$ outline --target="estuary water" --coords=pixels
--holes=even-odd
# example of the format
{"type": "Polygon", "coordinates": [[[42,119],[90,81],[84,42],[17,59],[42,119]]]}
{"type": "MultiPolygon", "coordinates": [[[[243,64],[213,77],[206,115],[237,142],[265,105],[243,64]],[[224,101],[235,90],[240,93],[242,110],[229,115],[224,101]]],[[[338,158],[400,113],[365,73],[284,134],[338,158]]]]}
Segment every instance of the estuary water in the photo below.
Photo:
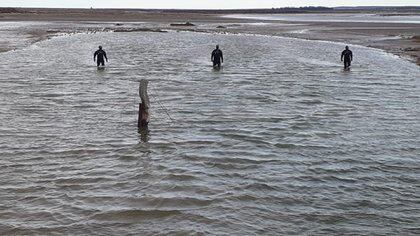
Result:
{"type": "Polygon", "coordinates": [[[420,121],[420,68],[414,64],[379,50],[349,45],[356,56],[351,71],[343,71],[339,56],[345,45],[335,43],[248,35],[220,35],[183,32],[154,33],[148,32],[83,34],[57,37],[21,49],[0,54],[0,235],[413,235],[420,234],[420,121]],[[152,113],[148,134],[139,134],[137,128],[138,88],[140,79],[148,79],[152,113]],[[226,62],[221,70],[214,70],[210,64],[210,53],[218,43],[224,52],[226,62]],[[93,63],[93,52],[101,44],[110,58],[105,70],[98,70],[93,63]]]}
{"type": "Polygon", "coordinates": [[[333,14],[321,14],[316,13],[312,14],[240,14],[226,15],[225,17],[231,18],[244,19],[264,20],[273,21],[282,21],[305,22],[346,22],[369,23],[385,23],[390,24],[394,23],[407,24],[420,24],[420,14],[390,14],[386,15],[376,14],[347,13],[333,14]]]}

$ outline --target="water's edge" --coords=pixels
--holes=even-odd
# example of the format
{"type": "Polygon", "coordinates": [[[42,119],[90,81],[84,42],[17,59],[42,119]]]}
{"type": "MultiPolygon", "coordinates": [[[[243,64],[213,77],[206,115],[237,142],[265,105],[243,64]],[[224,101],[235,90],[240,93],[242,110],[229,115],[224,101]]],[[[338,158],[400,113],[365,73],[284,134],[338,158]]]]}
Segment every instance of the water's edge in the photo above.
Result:
{"type": "MultiPolygon", "coordinates": [[[[210,29],[206,30],[200,29],[201,30],[185,28],[177,29],[166,27],[139,27],[141,28],[133,28],[127,29],[128,31],[118,33],[127,33],[138,32],[138,29],[145,32],[154,32],[158,33],[175,32],[182,32],[205,33],[218,35],[219,34],[245,35],[250,36],[263,36],[277,38],[286,38],[290,39],[311,41],[318,42],[336,43],[342,45],[346,45],[362,47],[367,48],[373,48],[394,56],[419,66],[416,62],[416,58],[409,54],[398,54],[390,49],[383,48],[373,45],[368,45],[356,43],[347,43],[343,41],[337,40],[327,40],[310,38],[294,37],[290,35],[276,35],[261,33],[242,33],[230,32],[226,28],[225,31],[215,31],[210,29]]],[[[102,27],[94,28],[83,31],[77,30],[76,27],[74,29],[70,29],[59,31],[51,32],[53,33],[47,31],[39,35],[34,39],[27,45],[20,48],[0,48],[0,54],[21,49],[26,48],[43,41],[49,40],[56,37],[66,37],[71,36],[75,34],[84,34],[107,33],[112,33],[117,32],[122,28],[114,27],[102,27]]],[[[60,24],[60,22],[48,22],[54,24],[60,24]]],[[[76,22],[82,25],[85,22],[76,22]]],[[[24,35],[25,31],[21,34],[24,35]]],[[[118,23],[117,21],[112,23],[118,23]]],[[[113,22],[106,22],[111,23],[113,22]]]]}

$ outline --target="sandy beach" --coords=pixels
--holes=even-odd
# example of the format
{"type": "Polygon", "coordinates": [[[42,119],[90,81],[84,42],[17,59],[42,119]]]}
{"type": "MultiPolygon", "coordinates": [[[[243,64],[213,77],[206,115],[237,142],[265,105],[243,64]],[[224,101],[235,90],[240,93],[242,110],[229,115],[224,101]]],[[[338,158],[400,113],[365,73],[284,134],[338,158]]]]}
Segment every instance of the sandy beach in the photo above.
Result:
{"type": "MultiPolygon", "coordinates": [[[[130,10],[110,10],[46,9],[19,9],[21,10],[0,13],[0,21],[25,21],[48,22],[112,22],[117,23],[105,29],[111,31],[117,30],[124,31],[153,31],[178,30],[225,33],[239,33],[280,36],[316,40],[322,40],[340,42],[378,48],[413,61],[420,65],[420,24],[398,23],[339,22],[318,22],[272,21],[252,19],[229,18],[226,14],[202,13],[188,13],[130,10]],[[150,24],[152,26],[126,29],[123,22],[141,22],[150,24]],[[191,22],[195,26],[170,26],[171,23],[184,23],[191,22]]],[[[58,33],[69,33],[77,31],[77,29],[65,28],[46,30],[42,28],[25,29],[21,34],[27,34],[31,36],[33,41],[43,40],[58,33]]],[[[96,27],[92,24],[88,31],[104,30],[104,28],[96,27]]],[[[3,46],[0,51],[6,51],[10,49],[3,46]]]]}

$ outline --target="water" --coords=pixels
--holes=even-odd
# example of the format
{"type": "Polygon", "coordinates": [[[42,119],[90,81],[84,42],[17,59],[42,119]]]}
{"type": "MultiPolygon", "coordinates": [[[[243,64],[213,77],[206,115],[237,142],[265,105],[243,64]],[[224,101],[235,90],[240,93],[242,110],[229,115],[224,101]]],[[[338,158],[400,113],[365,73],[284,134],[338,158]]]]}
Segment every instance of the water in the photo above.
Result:
{"type": "Polygon", "coordinates": [[[231,18],[246,19],[264,20],[275,21],[285,21],[308,22],[348,22],[371,23],[399,23],[416,24],[420,24],[420,14],[406,15],[403,14],[399,15],[391,15],[369,14],[313,14],[240,14],[226,15],[225,17],[231,18]]]}
{"type": "Polygon", "coordinates": [[[44,28],[49,26],[50,24],[46,22],[8,22],[0,21],[0,52],[11,50],[24,47],[29,45],[36,39],[30,34],[33,29],[38,28],[44,28]],[[30,33],[23,33],[24,31],[30,33]]]}
{"type": "Polygon", "coordinates": [[[378,50],[351,46],[356,59],[351,71],[343,72],[339,57],[344,45],[332,43],[280,38],[240,35],[219,35],[171,32],[167,33],[114,33],[82,34],[53,38],[20,50],[1,53],[0,61],[0,235],[140,235],[414,235],[420,233],[419,148],[420,121],[419,66],[378,50]],[[137,133],[138,83],[140,79],[149,79],[152,108],[150,133],[145,137],[137,133]],[[217,42],[225,54],[225,66],[219,71],[213,70],[209,63],[210,53],[217,42]],[[104,46],[110,60],[106,70],[98,71],[93,64],[93,52],[100,45],[104,46]]]}

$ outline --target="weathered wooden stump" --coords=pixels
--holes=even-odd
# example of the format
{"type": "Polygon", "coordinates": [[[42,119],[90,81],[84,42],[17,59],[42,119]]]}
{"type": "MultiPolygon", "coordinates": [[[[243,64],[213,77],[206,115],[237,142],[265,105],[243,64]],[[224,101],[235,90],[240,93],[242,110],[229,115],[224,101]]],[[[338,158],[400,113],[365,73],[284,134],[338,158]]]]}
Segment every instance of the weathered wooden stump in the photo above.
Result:
{"type": "Polygon", "coordinates": [[[139,90],[139,94],[141,101],[139,105],[138,124],[139,131],[140,130],[146,130],[148,129],[148,125],[150,118],[149,111],[150,105],[149,98],[147,90],[148,85],[148,81],[144,79],[143,78],[140,82],[139,90]]]}

